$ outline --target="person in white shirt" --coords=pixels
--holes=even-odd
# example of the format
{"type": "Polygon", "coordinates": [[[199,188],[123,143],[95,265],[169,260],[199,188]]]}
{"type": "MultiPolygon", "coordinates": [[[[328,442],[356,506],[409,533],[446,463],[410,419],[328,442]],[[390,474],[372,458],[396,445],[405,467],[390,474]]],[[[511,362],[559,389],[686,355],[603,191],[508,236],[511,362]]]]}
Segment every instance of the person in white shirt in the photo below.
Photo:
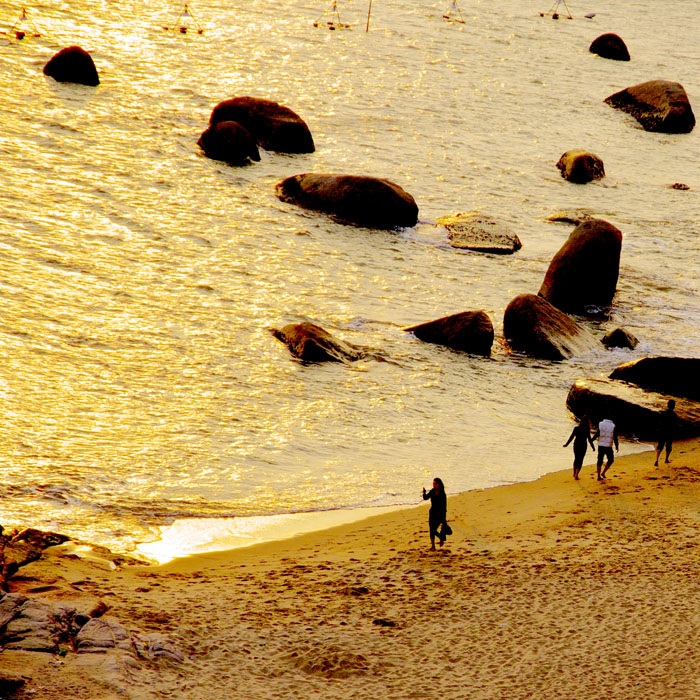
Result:
{"type": "Polygon", "coordinates": [[[605,479],[606,473],[615,460],[612,447],[614,442],[615,450],[619,452],[619,445],[616,427],[613,421],[606,417],[600,422],[592,440],[598,439],[597,474],[599,481],[605,479]],[[601,470],[604,459],[606,460],[605,467],[601,470]]]}

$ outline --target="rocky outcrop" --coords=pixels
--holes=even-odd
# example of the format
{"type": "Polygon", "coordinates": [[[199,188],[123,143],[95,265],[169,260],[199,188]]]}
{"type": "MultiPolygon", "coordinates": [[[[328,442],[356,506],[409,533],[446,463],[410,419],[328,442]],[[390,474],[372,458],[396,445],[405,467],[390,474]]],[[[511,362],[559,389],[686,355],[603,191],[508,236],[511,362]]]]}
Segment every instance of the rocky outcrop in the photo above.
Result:
{"type": "Polygon", "coordinates": [[[562,155],[557,163],[557,167],[561,172],[562,177],[571,182],[579,184],[584,184],[597,179],[603,178],[605,175],[603,160],[596,155],[583,150],[569,150],[562,155]]]}
{"type": "Polygon", "coordinates": [[[56,53],[44,66],[43,72],[57,81],[81,84],[88,86],[97,86],[100,82],[98,73],[93,60],[88,52],[78,46],[70,46],[56,53]]]}
{"type": "Polygon", "coordinates": [[[397,185],[387,180],[362,176],[323,174],[300,174],[286,179],[277,185],[275,190],[279,199],[306,208],[326,213],[344,222],[376,229],[393,229],[414,226],[417,222],[418,208],[413,197],[397,185]]]}
{"type": "Polygon", "coordinates": [[[604,58],[622,61],[630,61],[630,55],[625,43],[617,34],[611,33],[606,33],[596,38],[591,44],[589,48],[590,52],[598,55],[604,58]]]}
{"type": "Polygon", "coordinates": [[[635,117],[646,131],[669,133],[690,133],[695,125],[695,117],[686,93],[682,85],[676,82],[661,80],[653,80],[633,86],[612,95],[605,99],[606,103],[635,117]]]}
{"type": "Polygon", "coordinates": [[[650,391],[665,393],[675,397],[683,397],[696,401],[700,401],[700,358],[654,356],[656,357],[645,357],[620,365],[611,373],[610,378],[624,381],[650,391]]]}
{"type": "Polygon", "coordinates": [[[639,341],[634,335],[625,329],[621,328],[617,328],[607,333],[602,339],[602,343],[609,348],[619,348],[634,349],[637,345],[639,341]]]}
{"type": "MultiPolygon", "coordinates": [[[[656,441],[659,437],[659,426],[661,422],[661,413],[666,409],[669,396],[665,394],[651,393],[623,382],[596,380],[579,380],[571,387],[565,403],[575,416],[588,415],[594,424],[607,417],[613,420],[621,434],[645,441],[656,441]]],[[[674,434],[675,440],[700,436],[700,403],[682,399],[676,399],[677,426],[674,434]]]]}
{"type": "Polygon", "coordinates": [[[210,158],[223,161],[234,166],[246,165],[253,161],[259,161],[260,157],[257,145],[249,132],[242,125],[232,121],[222,121],[210,126],[199,138],[198,144],[206,156],[210,158]]]}
{"type": "Polygon", "coordinates": [[[222,101],[213,110],[210,117],[210,124],[214,125],[223,121],[232,121],[241,124],[253,137],[259,146],[266,150],[284,153],[312,153],[315,149],[314,141],[307,125],[301,117],[289,108],[270,100],[245,96],[222,101]]]}
{"type": "Polygon", "coordinates": [[[557,360],[565,359],[600,347],[599,341],[583,327],[543,298],[532,294],[523,294],[512,300],[504,312],[503,330],[504,336],[510,348],[539,358],[557,360]]]}
{"type": "Polygon", "coordinates": [[[479,355],[490,355],[494,337],[493,324],[484,310],[463,312],[406,328],[404,330],[412,333],[418,338],[426,342],[444,345],[453,349],[479,355]]]}
{"type": "Polygon", "coordinates": [[[470,213],[458,213],[437,219],[437,223],[447,229],[449,243],[452,247],[490,253],[503,254],[510,254],[520,249],[522,244],[518,236],[510,231],[505,224],[491,217],[474,212],[470,213]]]}
{"type": "Polygon", "coordinates": [[[574,313],[584,313],[609,306],[615,294],[619,271],[622,234],[616,227],[600,219],[593,219],[577,226],[571,233],[566,241],[552,259],[539,292],[542,297],[561,310],[574,313]]]}
{"type": "Polygon", "coordinates": [[[322,362],[329,361],[344,362],[353,361],[374,356],[368,349],[335,338],[323,328],[310,322],[303,322],[287,325],[280,329],[270,328],[272,335],[287,346],[292,355],[305,362],[322,362]]]}
{"type": "Polygon", "coordinates": [[[0,527],[0,590],[7,591],[7,581],[16,573],[19,568],[39,559],[43,551],[49,547],[57,545],[67,541],[69,537],[56,533],[40,531],[33,528],[27,528],[17,533],[4,533],[0,527]]]}
{"type": "Polygon", "coordinates": [[[580,209],[576,209],[572,210],[561,210],[547,217],[547,221],[558,223],[566,223],[576,225],[576,226],[594,219],[594,217],[589,213],[580,209]]]}

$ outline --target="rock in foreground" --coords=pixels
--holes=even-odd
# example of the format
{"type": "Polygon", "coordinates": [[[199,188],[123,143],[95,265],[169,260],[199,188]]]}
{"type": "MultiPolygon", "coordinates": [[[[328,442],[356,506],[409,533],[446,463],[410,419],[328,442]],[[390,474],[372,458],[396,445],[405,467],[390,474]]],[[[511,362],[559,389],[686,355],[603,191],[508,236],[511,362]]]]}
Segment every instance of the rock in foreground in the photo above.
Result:
{"type": "Polygon", "coordinates": [[[57,81],[81,84],[88,86],[97,86],[100,82],[97,70],[90,54],[79,46],[74,45],[63,49],[53,56],[44,66],[43,72],[57,81]]]}
{"type": "Polygon", "coordinates": [[[602,343],[609,348],[619,348],[634,349],[637,345],[639,341],[634,335],[625,329],[621,328],[617,328],[605,335],[602,339],[602,343]]]}
{"type": "Polygon", "coordinates": [[[700,358],[690,358],[657,356],[655,357],[645,357],[620,365],[611,373],[610,378],[624,381],[651,391],[660,392],[700,402],[700,358]]]}
{"type": "Polygon", "coordinates": [[[414,226],[417,222],[418,208],[413,197],[397,185],[387,180],[363,176],[323,174],[300,174],[286,179],[276,186],[276,194],[283,201],[331,215],[344,222],[376,229],[394,229],[414,226]]]}
{"type": "Polygon", "coordinates": [[[323,328],[310,322],[302,322],[287,325],[280,329],[270,329],[273,336],[285,344],[294,356],[305,362],[324,362],[328,361],[343,362],[353,361],[372,356],[371,352],[367,349],[335,338],[323,328]]]}
{"type": "Polygon", "coordinates": [[[606,103],[635,117],[646,131],[669,133],[690,133],[695,125],[695,117],[686,93],[682,85],[676,82],[660,80],[653,80],[633,86],[612,95],[605,99],[606,103]]]}
{"type": "Polygon", "coordinates": [[[259,161],[260,157],[257,145],[248,130],[237,122],[223,121],[210,126],[200,137],[198,143],[207,157],[223,161],[231,165],[238,166],[246,165],[252,161],[259,161]]]}
{"type": "Polygon", "coordinates": [[[531,294],[523,294],[512,300],[506,309],[504,315],[503,330],[505,338],[512,349],[543,359],[562,360],[600,347],[599,341],[590,333],[575,321],[541,297],[531,294]]]}
{"type": "MultiPolygon", "coordinates": [[[[667,394],[651,393],[621,382],[597,380],[579,380],[570,389],[566,402],[568,408],[579,418],[583,415],[588,415],[594,424],[606,417],[613,419],[621,434],[652,442],[658,440],[661,414],[666,408],[669,397],[667,394]]],[[[677,428],[673,438],[680,439],[700,436],[700,403],[683,399],[676,399],[677,428]]]]}
{"type": "Polygon", "coordinates": [[[247,129],[259,145],[266,150],[284,153],[313,153],[315,146],[309,128],[301,117],[289,108],[270,100],[245,96],[222,101],[213,109],[209,123],[213,125],[223,121],[235,121],[247,129]]]}
{"type": "Polygon", "coordinates": [[[520,249],[522,244],[518,236],[510,231],[504,224],[488,216],[474,213],[460,213],[439,218],[436,222],[447,229],[449,243],[452,247],[490,253],[503,254],[510,254],[520,249]]]}
{"type": "Polygon", "coordinates": [[[411,332],[418,338],[426,342],[444,345],[453,349],[479,355],[490,355],[494,337],[493,325],[488,315],[483,310],[462,312],[432,321],[406,328],[403,330],[411,332]]]}
{"type": "Polygon", "coordinates": [[[572,231],[567,240],[552,259],[539,292],[542,297],[561,310],[574,313],[586,313],[592,307],[598,308],[609,306],[615,294],[618,277],[622,238],[622,233],[614,226],[600,219],[593,219],[578,226],[572,231]]]}
{"type": "Polygon", "coordinates": [[[578,184],[584,184],[597,179],[603,178],[605,175],[604,165],[602,159],[596,155],[583,150],[569,150],[562,155],[557,163],[557,167],[561,172],[562,177],[571,182],[578,184]]]}
{"type": "Polygon", "coordinates": [[[617,34],[611,33],[606,33],[596,38],[591,44],[589,48],[590,52],[598,55],[604,58],[621,61],[630,61],[630,55],[627,47],[624,41],[617,34]]]}

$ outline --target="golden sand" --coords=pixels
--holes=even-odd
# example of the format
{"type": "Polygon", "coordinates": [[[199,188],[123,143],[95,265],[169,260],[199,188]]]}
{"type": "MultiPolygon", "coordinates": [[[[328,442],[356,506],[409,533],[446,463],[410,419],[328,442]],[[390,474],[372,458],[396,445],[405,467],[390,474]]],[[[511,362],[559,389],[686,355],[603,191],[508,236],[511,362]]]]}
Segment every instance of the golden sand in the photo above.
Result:
{"type": "Polygon", "coordinates": [[[428,551],[427,503],[292,539],[178,560],[162,567],[120,567],[117,571],[83,560],[50,554],[21,570],[13,589],[26,590],[50,584],[55,597],[89,593],[111,605],[109,614],[133,629],[167,632],[188,658],[181,665],[163,661],[130,670],[81,666],[79,653],[59,659],[49,654],[0,653],[0,669],[23,673],[29,680],[24,697],[39,700],[72,698],[176,698],[202,700],[276,698],[331,699],[458,699],[692,700],[700,697],[698,634],[700,627],[700,441],[676,444],[672,463],[655,468],[650,451],[617,459],[605,483],[595,480],[595,467],[584,466],[581,481],[572,480],[570,468],[526,483],[448,496],[448,517],[455,533],[442,551],[428,551]]]}

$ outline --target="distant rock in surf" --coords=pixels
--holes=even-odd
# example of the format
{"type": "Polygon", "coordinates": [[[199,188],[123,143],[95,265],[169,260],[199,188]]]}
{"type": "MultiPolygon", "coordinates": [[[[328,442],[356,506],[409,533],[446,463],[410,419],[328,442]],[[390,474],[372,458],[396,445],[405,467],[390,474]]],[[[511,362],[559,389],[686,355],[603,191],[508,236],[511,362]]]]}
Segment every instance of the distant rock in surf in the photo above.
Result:
{"type": "Polygon", "coordinates": [[[488,356],[490,353],[494,338],[494,330],[491,320],[484,310],[477,311],[466,311],[424,323],[405,328],[404,330],[412,333],[422,341],[443,345],[459,351],[488,356]]]}
{"type": "Polygon", "coordinates": [[[270,100],[245,96],[222,101],[213,110],[210,117],[210,124],[214,125],[223,121],[233,121],[239,123],[249,131],[259,146],[266,150],[284,153],[312,153],[316,149],[308,126],[301,117],[289,108],[270,100]]]}
{"type": "Polygon", "coordinates": [[[630,55],[625,43],[617,34],[611,33],[606,33],[596,38],[591,44],[589,48],[590,52],[598,55],[604,58],[621,61],[630,61],[630,55]]]}
{"type": "Polygon", "coordinates": [[[599,348],[601,344],[591,333],[569,316],[553,306],[544,298],[531,294],[522,294],[513,299],[505,310],[503,324],[503,332],[507,343],[514,350],[544,359],[561,360],[599,348]]]}
{"type": "Polygon", "coordinates": [[[583,210],[578,209],[576,210],[563,210],[551,215],[546,218],[549,222],[566,223],[577,225],[593,219],[593,215],[583,210]]]}
{"type": "Polygon", "coordinates": [[[669,188],[677,190],[686,191],[690,190],[692,188],[686,184],[677,182],[670,185],[669,184],[669,188]]]}
{"type": "Polygon", "coordinates": [[[97,86],[100,82],[99,76],[93,60],[89,53],[80,47],[75,45],[63,49],[53,56],[45,65],[43,69],[44,74],[60,82],[67,82],[91,86],[97,86]]]}
{"type": "Polygon", "coordinates": [[[557,167],[560,171],[563,178],[571,182],[578,184],[584,184],[597,179],[605,177],[604,165],[602,159],[598,156],[584,150],[575,149],[567,151],[562,155],[557,163],[557,167]]]}
{"type": "Polygon", "coordinates": [[[342,221],[364,227],[382,229],[394,229],[414,226],[417,222],[418,208],[413,197],[400,187],[388,180],[362,176],[323,174],[301,174],[287,178],[276,185],[275,192],[280,200],[309,209],[326,213],[342,221]]]}
{"type": "Polygon", "coordinates": [[[248,130],[237,122],[229,121],[223,121],[212,125],[200,136],[198,143],[207,157],[225,162],[231,165],[240,166],[248,164],[252,161],[259,161],[260,157],[257,145],[248,130]]]}
{"type": "Polygon", "coordinates": [[[310,322],[301,322],[287,325],[280,329],[270,328],[272,335],[287,346],[292,355],[305,362],[324,362],[328,361],[343,362],[354,361],[368,357],[374,357],[379,360],[369,349],[346,342],[335,338],[323,328],[310,322]]]}
{"type": "Polygon", "coordinates": [[[612,95],[605,99],[606,103],[635,117],[646,131],[669,133],[690,133],[695,125],[695,117],[685,90],[680,83],[662,80],[653,80],[633,86],[612,95]]]}
{"type": "Polygon", "coordinates": [[[673,357],[663,356],[648,356],[620,365],[611,373],[610,378],[624,381],[649,390],[686,398],[696,401],[700,401],[700,358],[673,357]]]}
{"type": "Polygon", "coordinates": [[[585,313],[590,312],[591,307],[599,308],[609,306],[615,296],[618,277],[622,239],[622,233],[613,225],[599,219],[592,219],[576,227],[551,261],[538,294],[560,309],[572,313],[585,313]]]}
{"type": "Polygon", "coordinates": [[[637,345],[639,341],[634,335],[625,329],[621,328],[617,328],[605,335],[602,339],[602,343],[609,348],[619,348],[634,349],[637,345]]]}
{"type": "Polygon", "coordinates": [[[522,244],[518,236],[510,231],[505,224],[489,216],[483,215],[476,212],[469,213],[459,213],[446,216],[437,219],[437,223],[447,229],[449,243],[452,247],[490,253],[503,254],[512,254],[521,248],[522,244]]]}

